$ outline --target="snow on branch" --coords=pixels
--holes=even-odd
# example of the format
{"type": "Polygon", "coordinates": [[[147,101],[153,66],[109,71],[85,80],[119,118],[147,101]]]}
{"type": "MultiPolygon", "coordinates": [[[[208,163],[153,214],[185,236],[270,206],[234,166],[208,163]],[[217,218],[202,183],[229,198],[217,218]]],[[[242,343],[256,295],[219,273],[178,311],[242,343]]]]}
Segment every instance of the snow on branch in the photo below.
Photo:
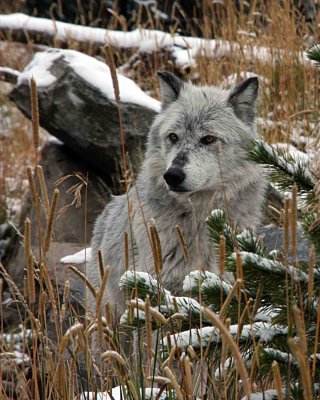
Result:
{"type": "MultiPolygon", "coordinates": [[[[186,349],[190,344],[193,348],[198,349],[201,347],[207,347],[210,343],[215,344],[221,344],[221,333],[214,327],[209,326],[201,329],[193,329],[175,334],[169,336],[170,344],[174,344],[180,348],[186,349]]],[[[239,342],[245,343],[250,339],[254,337],[256,341],[261,341],[265,343],[269,343],[277,336],[286,336],[288,331],[287,327],[281,327],[277,325],[272,325],[271,323],[257,322],[256,323],[244,325],[241,334],[239,338],[239,342]]],[[[238,324],[230,325],[230,334],[235,340],[237,336],[239,328],[238,324]]],[[[163,347],[168,348],[168,339],[165,338],[163,347]]]]}
{"type": "MultiPolygon", "coordinates": [[[[246,268],[255,270],[256,273],[261,272],[273,273],[278,274],[285,277],[288,273],[295,282],[308,282],[309,278],[308,274],[292,266],[287,267],[279,261],[274,260],[265,258],[257,254],[241,251],[239,254],[244,270],[246,268]]],[[[237,258],[236,253],[233,253],[231,257],[236,264],[237,258]]]]}
{"type": "Polygon", "coordinates": [[[270,169],[269,174],[271,180],[275,182],[281,189],[286,190],[295,183],[298,187],[298,189],[308,193],[312,192],[315,182],[315,177],[310,168],[309,161],[300,157],[278,148],[270,145],[261,139],[254,141],[250,150],[250,155],[253,161],[258,163],[267,165],[270,169]]]}
{"type": "Polygon", "coordinates": [[[145,313],[143,309],[144,301],[142,300],[149,296],[151,304],[155,306],[154,311],[158,313],[159,311],[165,319],[177,313],[188,321],[192,320],[194,323],[198,323],[202,318],[202,322],[208,324],[209,320],[201,313],[201,305],[195,300],[189,297],[178,297],[172,296],[170,292],[160,286],[156,279],[152,278],[148,273],[142,272],[128,271],[123,274],[120,280],[119,286],[121,291],[127,293],[131,293],[134,289],[138,298],[133,315],[131,316],[127,309],[121,318],[121,324],[136,326],[138,321],[145,321],[145,313]],[[160,299],[161,305],[157,304],[160,299]]]}
{"type": "MultiPolygon", "coordinates": [[[[83,26],[41,18],[31,17],[21,13],[0,15],[0,29],[17,30],[25,31],[29,33],[37,33],[46,34],[62,41],[75,40],[79,42],[89,42],[101,45],[107,43],[115,47],[128,48],[137,48],[144,52],[150,53],[162,48],[166,48],[172,51],[177,64],[184,66],[196,65],[196,57],[202,55],[211,58],[215,58],[238,51],[245,57],[249,59],[254,58],[263,62],[270,62],[274,57],[277,52],[274,48],[270,49],[265,47],[249,46],[241,46],[237,43],[220,40],[207,39],[175,35],[157,30],[136,29],[132,31],[126,32],[83,26]]],[[[302,63],[309,62],[301,52],[300,59],[302,63]]],[[[280,48],[278,51],[281,56],[282,51],[280,48]]]]}

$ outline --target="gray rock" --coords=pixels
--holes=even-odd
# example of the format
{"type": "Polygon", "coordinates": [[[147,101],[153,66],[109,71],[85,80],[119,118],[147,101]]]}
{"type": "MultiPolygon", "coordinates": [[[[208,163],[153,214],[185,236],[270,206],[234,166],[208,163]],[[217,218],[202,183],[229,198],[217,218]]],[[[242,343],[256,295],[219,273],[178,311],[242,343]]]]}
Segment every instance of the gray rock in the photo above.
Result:
{"type": "MultiPolygon", "coordinates": [[[[109,197],[106,188],[101,180],[85,163],[78,160],[78,158],[67,146],[51,141],[46,144],[42,150],[42,159],[40,163],[42,166],[48,191],[50,201],[54,190],[57,186],[57,180],[64,177],[68,177],[58,187],[60,192],[58,206],[59,214],[54,225],[54,240],[63,243],[67,243],[78,246],[77,249],[83,248],[90,243],[91,235],[95,220],[103,208],[109,197]],[[77,187],[82,184],[82,180],[77,177],[75,173],[79,176],[88,176],[87,188],[83,183],[80,190],[80,194],[81,200],[78,206],[70,204],[74,201],[74,193],[70,193],[70,188],[77,187]]],[[[6,265],[9,273],[18,286],[22,288],[23,282],[24,270],[26,263],[23,247],[18,240],[6,265]]],[[[38,235],[38,229],[37,212],[35,207],[31,202],[30,196],[27,196],[24,205],[23,217],[21,229],[23,234],[23,223],[25,218],[29,217],[31,221],[31,243],[34,250],[34,255],[38,255],[37,249],[39,244],[38,235]]],[[[54,268],[64,254],[65,250],[61,250],[55,251],[54,255],[48,254],[48,266],[54,268]]],[[[42,235],[44,235],[46,224],[46,217],[42,208],[41,217],[41,229],[42,235]]]]}
{"type": "MultiPolygon", "coordinates": [[[[276,227],[272,226],[264,226],[258,228],[256,232],[258,236],[263,236],[263,241],[268,251],[278,250],[283,251],[284,241],[283,228],[276,227]]],[[[306,237],[302,229],[299,226],[297,233],[297,259],[301,262],[309,263],[309,257],[310,243],[306,237]]],[[[293,259],[289,254],[289,260],[293,259]]]]}
{"type": "MultiPolygon", "coordinates": [[[[104,176],[108,176],[120,165],[121,155],[121,140],[118,111],[116,104],[102,90],[106,82],[101,82],[101,89],[93,84],[70,65],[70,57],[79,57],[79,62],[84,69],[90,61],[90,69],[87,74],[105,77],[102,63],[85,55],[75,52],[51,49],[42,57],[37,53],[21,75],[16,86],[10,94],[10,98],[25,115],[30,119],[30,97],[29,80],[32,75],[43,82],[43,74],[53,79],[47,83],[38,84],[38,93],[40,113],[40,124],[51,134],[59,139],[104,176]],[[52,62],[42,63],[46,56],[51,60],[52,56],[58,55],[52,62]]],[[[154,107],[148,108],[135,103],[135,93],[132,93],[133,102],[120,103],[126,147],[133,164],[140,163],[142,153],[136,149],[143,147],[149,128],[155,114],[154,107]]],[[[150,104],[155,103],[154,99],[150,98],[150,104]]],[[[148,104],[148,96],[143,94],[146,98],[148,104]]],[[[127,80],[126,84],[132,83],[127,80]]]]}

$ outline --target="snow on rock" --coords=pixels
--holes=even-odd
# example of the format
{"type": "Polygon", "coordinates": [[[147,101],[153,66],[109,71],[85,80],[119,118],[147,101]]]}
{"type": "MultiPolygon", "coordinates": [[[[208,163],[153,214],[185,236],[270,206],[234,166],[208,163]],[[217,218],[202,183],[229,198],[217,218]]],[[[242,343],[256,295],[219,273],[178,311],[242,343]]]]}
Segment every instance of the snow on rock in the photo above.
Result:
{"type": "Polygon", "coordinates": [[[92,258],[92,249],[90,248],[86,248],[72,255],[70,255],[66,256],[60,259],[60,262],[64,264],[80,264],[86,262],[90,262],[92,258]]]}
{"type": "MultiPolygon", "coordinates": [[[[128,32],[116,31],[99,28],[90,27],[55,21],[43,18],[31,17],[21,13],[0,15],[0,29],[23,30],[30,32],[36,32],[50,35],[59,40],[66,41],[71,39],[81,42],[90,42],[98,44],[103,44],[108,43],[114,47],[131,48],[138,48],[144,51],[150,52],[158,50],[160,48],[167,48],[172,51],[176,59],[176,62],[184,66],[189,65],[195,65],[197,56],[204,56],[212,58],[216,58],[234,51],[241,51],[242,55],[249,59],[256,59],[266,62],[271,61],[277,54],[281,57],[282,51],[274,48],[270,49],[265,47],[250,46],[246,45],[240,47],[238,43],[221,40],[197,38],[195,37],[181,36],[157,30],[152,30],[138,29],[128,32]]],[[[302,63],[311,63],[302,53],[298,55],[302,63]]]]}
{"type": "MultiPolygon", "coordinates": [[[[28,83],[32,76],[36,80],[37,86],[44,87],[49,86],[55,82],[57,78],[51,70],[53,63],[59,59],[64,59],[77,75],[84,80],[97,89],[110,100],[115,101],[114,90],[109,67],[103,62],[82,53],[72,50],[50,49],[48,51],[36,53],[32,60],[23,72],[18,76],[18,85],[28,83]]],[[[119,86],[121,102],[136,104],[153,110],[159,112],[161,108],[160,102],[152,98],[143,92],[134,81],[118,73],[117,75],[119,86]]]]}
{"type": "Polygon", "coordinates": [[[45,86],[49,86],[56,81],[56,77],[50,73],[50,69],[52,66],[54,61],[61,57],[60,51],[55,51],[39,52],[35,54],[32,60],[25,69],[19,76],[17,82],[18,86],[24,83],[28,83],[32,77],[36,80],[37,86],[41,87],[45,86]]]}

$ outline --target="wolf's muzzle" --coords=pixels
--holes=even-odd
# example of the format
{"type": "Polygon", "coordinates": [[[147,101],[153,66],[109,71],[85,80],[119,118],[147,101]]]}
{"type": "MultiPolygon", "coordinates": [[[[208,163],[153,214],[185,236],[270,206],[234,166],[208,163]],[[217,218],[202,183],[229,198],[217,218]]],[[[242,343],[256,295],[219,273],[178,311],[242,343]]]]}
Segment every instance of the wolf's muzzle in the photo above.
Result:
{"type": "Polygon", "coordinates": [[[183,182],[185,178],[185,174],[181,168],[174,167],[170,167],[165,173],[163,176],[166,182],[169,186],[171,190],[175,190],[179,191],[179,185],[183,182]]]}

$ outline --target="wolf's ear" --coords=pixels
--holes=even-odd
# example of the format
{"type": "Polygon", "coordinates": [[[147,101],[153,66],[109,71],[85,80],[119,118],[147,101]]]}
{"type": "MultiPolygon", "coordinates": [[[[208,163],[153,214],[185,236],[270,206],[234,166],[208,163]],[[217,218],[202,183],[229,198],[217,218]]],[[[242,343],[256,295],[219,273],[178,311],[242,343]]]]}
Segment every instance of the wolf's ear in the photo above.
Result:
{"type": "Polygon", "coordinates": [[[256,102],[258,94],[259,82],[257,77],[253,77],[244,81],[234,88],[231,92],[228,99],[228,103],[232,106],[236,115],[242,120],[246,123],[251,125],[255,119],[256,109],[256,102]]]}
{"type": "Polygon", "coordinates": [[[169,72],[165,71],[161,71],[157,73],[160,81],[161,103],[163,108],[164,108],[177,99],[184,84],[182,80],[181,80],[173,74],[169,72]]]}

